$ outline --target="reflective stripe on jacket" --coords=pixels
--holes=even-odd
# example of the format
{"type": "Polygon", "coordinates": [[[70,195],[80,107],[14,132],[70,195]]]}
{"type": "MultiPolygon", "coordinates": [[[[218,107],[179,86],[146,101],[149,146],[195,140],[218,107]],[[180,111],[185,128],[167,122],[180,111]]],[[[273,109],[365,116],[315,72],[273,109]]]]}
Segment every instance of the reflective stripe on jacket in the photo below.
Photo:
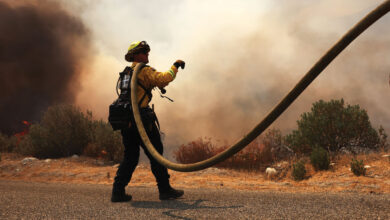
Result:
{"type": "MultiPolygon", "coordinates": [[[[178,71],[178,70],[173,64],[170,69],[168,71],[164,72],[159,72],[154,69],[154,68],[147,66],[146,66],[140,70],[142,71],[138,74],[138,81],[144,86],[148,89],[150,90],[156,87],[163,88],[169,84],[169,82],[173,81],[175,78],[178,71]]],[[[144,89],[142,89],[142,87],[138,85],[137,91],[138,91],[137,97],[137,101],[140,102],[145,93],[144,89]]],[[[146,96],[140,105],[141,108],[147,107],[149,102],[150,102],[149,98],[146,94],[146,96]]],[[[136,64],[139,64],[137,62],[133,62],[131,68],[135,69],[136,64]]]]}

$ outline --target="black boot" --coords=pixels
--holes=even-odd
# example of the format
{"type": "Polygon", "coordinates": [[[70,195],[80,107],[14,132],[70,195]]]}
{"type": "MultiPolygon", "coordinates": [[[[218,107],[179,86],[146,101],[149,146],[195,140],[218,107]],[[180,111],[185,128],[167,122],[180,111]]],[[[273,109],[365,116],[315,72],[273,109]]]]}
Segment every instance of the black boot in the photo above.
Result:
{"type": "Polygon", "coordinates": [[[125,189],[119,189],[119,190],[114,187],[112,193],[111,202],[127,202],[131,200],[132,198],[132,196],[125,193],[125,189]]]}
{"type": "Polygon", "coordinates": [[[167,200],[176,199],[184,195],[184,191],[182,190],[177,190],[171,187],[159,191],[159,199],[162,200],[167,200]]]}

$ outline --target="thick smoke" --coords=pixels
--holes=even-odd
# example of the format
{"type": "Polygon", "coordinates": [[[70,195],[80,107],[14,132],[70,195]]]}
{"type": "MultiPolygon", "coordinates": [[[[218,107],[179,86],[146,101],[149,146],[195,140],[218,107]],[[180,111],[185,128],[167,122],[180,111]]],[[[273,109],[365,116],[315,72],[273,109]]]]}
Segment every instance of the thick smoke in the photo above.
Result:
{"type": "Polygon", "coordinates": [[[56,103],[74,103],[76,91],[79,87],[79,77],[82,71],[83,64],[86,60],[90,42],[88,31],[79,18],[75,17],[64,10],[60,4],[56,2],[30,0],[18,2],[14,1],[0,1],[0,123],[0,131],[10,134],[19,131],[22,125],[21,120],[37,121],[45,109],[49,106],[56,103]]]}
{"type": "MultiPolygon", "coordinates": [[[[310,68],[345,32],[382,1],[348,0],[343,1],[331,0],[232,1],[174,1],[163,4],[156,0],[147,1],[136,0],[117,5],[113,4],[109,1],[99,1],[86,17],[99,40],[101,51],[100,62],[95,65],[94,77],[90,77],[78,102],[85,104],[103,118],[107,118],[107,107],[116,96],[114,90],[117,74],[127,64],[122,58],[130,42],[136,40],[147,40],[151,46],[150,65],[161,71],[167,70],[176,58],[186,60],[186,70],[180,70],[176,78],[167,88],[167,95],[176,101],[172,103],[160,98],[156,93],[153,99],[162,130],[166,135],[165,142],[168,149],[193,140],[201,136],[206,136],[232,143],[240,138],[256,125],[291,89],[310,68]]],[[[286,134],[297,127],[296,122],[302,113],[310,110],[312,103],[321,99],[327,100],[344,98],[345,102],[353,105],[358,104],[366,110],[375,128],[382,124],[390,134],[390,110],[388,77],[390,70],[390,14],[388,14],[362,34],[338,57],[327,68],[272,126],[280,129],[286,134]]]]}
{"type": "MultiPolygon", "coordinates": [[[[208,136],[231,142],[238,140],[257,124],[293,87],[318,59],[351,27],[375,6],[360,5],[355,7],[353,3],[347,4],[349,8],[334,10],[331,3],[318,5],[308,1],[304,4],[285,2],[252,22],[258,26],[245,35],[240,35],[241,31],[240,27],[235,27],[236,33],[215,29],[215,36],[207,38],[207,43],[197,49],[192,48],[187,70],[182,71],[169,90],[178,103],[164,105],[161,109],[161,122],[169,137],[173,135],[172,145],[194,139],[199,136],[208,136]],[[196,66],[190,71],[192,65],[196,66]]],[[[296,128],[296,122],[302,113],[310,110],[312,103],[321,99],[327,100],[343,98],[349,104],[357,104],[367,110],[374,127],[383,126],[390,133],[389,96],[388,76],[390,69],[390,46],[389,15],[387,15],[351,44],[318,78],[272,126],[281,129],[285,134],[296,128]]]]}

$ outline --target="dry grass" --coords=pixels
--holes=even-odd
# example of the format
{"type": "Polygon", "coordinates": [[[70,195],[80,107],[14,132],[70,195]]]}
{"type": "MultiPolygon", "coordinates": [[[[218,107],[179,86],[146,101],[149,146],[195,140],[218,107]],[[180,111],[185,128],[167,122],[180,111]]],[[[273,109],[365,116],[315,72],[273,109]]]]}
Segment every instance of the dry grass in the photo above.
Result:
{"type": "MultiPolygon", "coordinates": [[[[371,193],[390,193],[390,162],[388,158],[382,157],[383,153],[376,153],[367,155],[358,155],[356,158],[364,160],[365,165],[369,165],[372,167],[367,169],[367,175],[358,177],[354,176],[350,169],[349,164],[351,160],[351,156],[347,155],[341,155],[333,158],[332,162],[335,163],[331,170],[326,171],[316,172],[308,162],[306,163],[307,175],[308,178],[300,182],[296,182],[291,179],[290,165],[293,161],[288,161],[284,163],[279,163],[280,167],[275,166],[281,173],[277,179],[270,180],[265,176],[263,172],[241,171],[213,168],[191,173],[185,173],[170,171],[172,183],[175,187],[182,188],[221,188],[256,191],[275,191],[298,192],[348,192],[371,193]]],[[[23,165],[20,161],[24,158],[14,154],[4,153],[0,165],[0,179],[42,182],[92,183],[95,184],[112,184],[115,173],[117,168],[112,165],[103,164],[103,161],[84,157],[76,158],[65,158],[53,160],[46,162],[43,160],[32,161],[23,165]]],[[[148,165],[140,165],[136,170],[129,186],[138,186],[155,187],[155,180],[148,165]]]]}
{"type": "MultiPolygon", "coordinates": [[[[222,162],[215,165],[214,167],[231,169],[241,171],[254,171],[263,172],[266,168],[268,166],[275,162],[276,158],[272,151],[270,147],[267,147],[263,144],[261,139],[257,139],[251,143],[242,150],[233,156],[226,160],[222,162]]],[[[185,164],[198,162],[209,158],[220,153],[228,148],[226,145],[222,146],[218,146],[214,145],[209,137],[204,139],[200,138],[198,140],[190,142],[186,145],[182,145],[175,153],[174,151],[175,158],[179,163],[183,163],[185,164]]]]}

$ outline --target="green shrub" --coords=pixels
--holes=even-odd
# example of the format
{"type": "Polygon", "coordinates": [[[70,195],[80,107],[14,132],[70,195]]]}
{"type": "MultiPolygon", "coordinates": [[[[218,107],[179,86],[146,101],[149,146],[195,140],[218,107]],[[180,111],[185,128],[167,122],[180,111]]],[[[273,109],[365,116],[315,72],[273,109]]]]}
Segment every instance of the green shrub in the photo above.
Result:
{"type": "Polygon", "coordinates": [[[0,152],[8,151],[8,136],[4,135],[5,134],[0,133],[0,152]]]}
{"type": "MultiPolygon", "coordinates": [[[[41,149],[43,148],[34,147],[30,134],[29,134],[22,137],[21,137],[20,141],[14,150],[14,152],[24,155],[29,156],[33,156],[37,154],[36,151],[36,149],[41,149]]],[[[30,127],[33,127],[33,135],[36,135],[37,130],[40,129],[39,125],[35,125],[30,127]]],[[[43,140],[43,138],[39,138],[38,140],[43,140]]],[[[38,144],[40,143],[35,143],[38,144]]]]}
{"type": "Polygon", "coordinates": [[[361,160],[359,161],[353,158],[352,159],[352,160],[350,164],[351,166],[351,170],[356,176],[360,176],[363,175],[363,177],[366,173],[366,168],[365,170],[363,160],[361,160]]]}
{"type": "Polygon", "coordinates": [[[13,148],[14,149],[17,144],[17,138],[14,136],[12,136],[10,137],[4,134],[0,133],[0,152],[12,152],[13,148]]]}
{"type": "Polygon", "coordinates": [[[71,155],[76,154],[80,155],[83,151],[85,147],[91,140],[91,117],[81,112],[80,109],[71,105],[66,105],[57,105],[49,107],[47,111],[44,114],[40,123],[31,125],[29,131],[28,135],[25,135],[16,150],[19,153],[33,156],[39,158],[55,158],[71,156],[71,155]]]}
{"type": "Polygon", "coordinates": [[[100,120],[101,121],[95,121],[92,123],[91,134],[91,141],[84,150],[83,154],[87,156],[96,157],[100,157],[112,161],[116,162],[120,162],[123,158],[124,150],[122,143],[122,139],[121,135],[119,131],[114,132],[109,124],[100,120]]]}
{"type": "Polygon", "coordinates": [[[343,148],[352,150],[359,148],[364,148],[379,149],[379,139],[378,132],[372,128],[366,110],[360,109],[359,105],[344,105],[344,99],[340,100],[333,100],[326,102],[322,100],[314,103],[311,109],[311,112],[307,112],[301,115],[301,119],[297,121],[298,125],[298,129],[286,136],[285,141],[295,152],[305,154],[310,153],[312,146],[324,146],[329,152],[338,151],[343,148]]]}
{"type": "Polygon", "coordinates": [[[327,170],[329,169],[330,161],[329,155],[327,151],[324,149],[320,147],[314,147],[311,153],[310,158],[311,163],[316,171],[321,170],[327,170]]]}
{"type": "Polygon", "coordinates": [[[379,143],[379,147],[385,152],[389,150],[390,149],[390,145],[387,140],[388,135],[386,133],[383,127],[381,125],[379,129],[378,128],[380,142],[379,143]]]}
{"type": "Polygon", "coordinates": [[[44,114],[41,122],[30,126],[28,134],[20,138],[20,142],[15,149],[15,152],[25,155],[33,156],[39,158],[52,158],[67,157],[75,154],[79,155],[83,154],[87,156],[103,158],[104,159],[119,162],[123,159],[124,148],[122,144],[120,132],[114,132],[108,123],[101,120],[97,121],[92,119],[92,113],[88,112],[85,114],[77,107],[70,105],[56,105],[49,107],[44,114]]]}
{"type": "Polygon", "coordinates": [[[299,181],[304,179],[306,174],[306,171],[305,166],[303,161],[299,161],[295,163],[294,162],[292,169],[292,176],[294,180],[299,181]]]}
{"type": "Polygon", "coordinates": [[[46,129],[48,146],[49,148],[54,149],[58,152],[58,156],[70,156],[74,154],[80,155],[83,151],[85,146],[89,143],[91,139],[90,135],[91,125],[91,121],[92,119],[90,115],[86,115],[78,108],[74,106],[70,105],[56,105],[48,108],[48,109],[43,116],[41,123],[42,127],[46,129]]]}

